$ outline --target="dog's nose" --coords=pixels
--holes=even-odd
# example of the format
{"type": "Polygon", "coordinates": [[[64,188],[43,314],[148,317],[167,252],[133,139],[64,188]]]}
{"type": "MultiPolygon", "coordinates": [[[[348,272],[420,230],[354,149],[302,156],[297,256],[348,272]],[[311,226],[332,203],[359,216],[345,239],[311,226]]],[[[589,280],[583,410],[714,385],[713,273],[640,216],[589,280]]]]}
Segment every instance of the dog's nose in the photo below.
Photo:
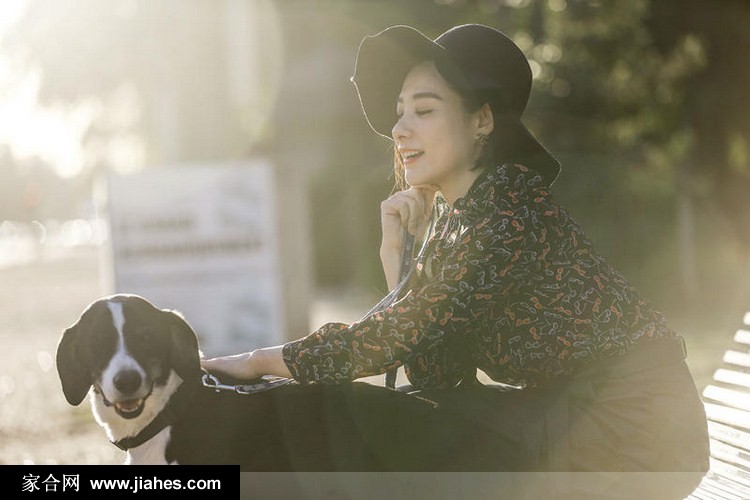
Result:
{"type": "Polygon", "coordinates": [[[130,394],[138,390],[141,384],[141,376],[136,370],[124,370],[117,373],[113,380],[115,388],[123,394],[130,394]]]}

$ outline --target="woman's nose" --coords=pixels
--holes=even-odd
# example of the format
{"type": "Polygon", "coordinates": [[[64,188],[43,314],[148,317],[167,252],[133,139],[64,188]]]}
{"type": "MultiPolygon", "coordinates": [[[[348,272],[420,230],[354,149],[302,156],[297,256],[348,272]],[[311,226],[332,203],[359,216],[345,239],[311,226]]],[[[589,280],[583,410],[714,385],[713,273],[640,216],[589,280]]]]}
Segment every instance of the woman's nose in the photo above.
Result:
{"type": "Polygon", "coordinates": [[[410,130],[409,125],[404,114],[398,118],[392,129],[391,133],[394,140],[407,136],[410,130]]]}

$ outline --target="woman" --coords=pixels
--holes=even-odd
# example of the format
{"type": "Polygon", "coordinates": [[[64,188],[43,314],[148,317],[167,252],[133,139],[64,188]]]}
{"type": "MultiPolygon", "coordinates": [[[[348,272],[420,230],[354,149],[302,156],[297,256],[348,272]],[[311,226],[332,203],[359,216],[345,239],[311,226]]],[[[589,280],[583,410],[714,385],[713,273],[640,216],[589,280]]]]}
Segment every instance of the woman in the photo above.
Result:
{"type": "Polygon", "coordinates": [[[699,471],[707,470],[706,419],[685,359],[684,342],[620,275],[601,258],[568,214],[552,198],[548,189],[559,173],[559,164],[520,123],[532,83],[529,65],[519,48],[501,32],[478,24],[453,28],[433,41],[411,27],[395,26],[362,41],[353,78],[367,119],[375,132],[393,138],[397,170],[409,186],[383,202],[381,259],[393,302],[352,325],[328,324],[304,338],[279,346],[202,362],[206,369],[249,379],[268,374],[290,377],[302,382],[337,384],[403,366],[412,386],[451,411],[460,413],[465,422],[514,439],[518,444],[498,453],[514,453],[520,470],[552,470],[699,471]],[[435,207],[436,219],[411,274],[398,284],[404,233],[422,235],[435,207]],[[520,390],[502,391],[475,384],[477,367],[498,382],[520,386],[520,390]]]}

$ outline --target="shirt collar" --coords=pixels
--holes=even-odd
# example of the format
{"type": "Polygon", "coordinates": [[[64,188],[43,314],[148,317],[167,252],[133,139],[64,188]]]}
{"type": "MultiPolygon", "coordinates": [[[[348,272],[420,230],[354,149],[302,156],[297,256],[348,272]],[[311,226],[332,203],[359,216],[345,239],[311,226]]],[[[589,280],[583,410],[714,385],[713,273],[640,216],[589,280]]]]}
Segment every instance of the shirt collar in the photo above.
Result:
{"type": "Polygon", "coordinates": [[[498,188],[515,192],[521,193],[545,186],[543,178],[537,171],[518,163],[505,163],[492,168],[486,168],[477,178],[464,196],[456,200],[453,206],[453,213],[460,214],[467,211],[480,210],[486,203],[494,201],[498,194],[498,188]]]}

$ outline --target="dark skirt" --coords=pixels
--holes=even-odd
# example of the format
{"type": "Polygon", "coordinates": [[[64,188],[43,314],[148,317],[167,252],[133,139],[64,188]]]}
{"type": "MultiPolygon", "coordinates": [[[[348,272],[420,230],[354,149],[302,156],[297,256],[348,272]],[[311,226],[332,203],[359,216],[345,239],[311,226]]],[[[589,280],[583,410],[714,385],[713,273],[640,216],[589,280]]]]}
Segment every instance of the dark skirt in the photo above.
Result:
{"type": "Polygon", "coordinates": [[[466,453],[476,456],[475,470],[595,472],[693,472],[694,484],[685,484],[684,475],[676,475],[688,495],[708,468],[708,439],[704,409],[685,361],[684,343],[678,338],[644,342],[623,356],[598,362],[577,375],[538,389],[509,390],[492,386],[472,385],[447,391],[434,390],[420,391],[416,395],[437,402],[436,420],[454,428],[462,428],[447,442],[460,461],[473,460],[466,453]]]}

